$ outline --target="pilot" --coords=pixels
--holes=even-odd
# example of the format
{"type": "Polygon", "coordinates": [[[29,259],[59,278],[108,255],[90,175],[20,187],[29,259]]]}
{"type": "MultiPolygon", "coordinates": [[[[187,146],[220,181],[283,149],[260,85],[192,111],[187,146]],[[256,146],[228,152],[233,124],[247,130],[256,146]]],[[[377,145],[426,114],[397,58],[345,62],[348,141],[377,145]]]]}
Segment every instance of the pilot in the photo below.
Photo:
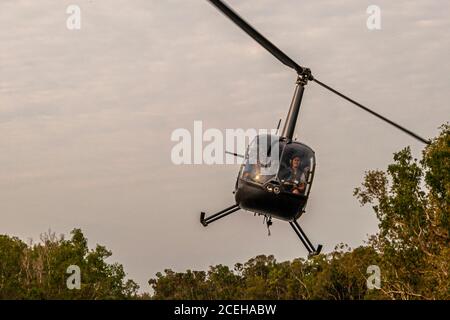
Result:
{"type": "Polygon", "coordinates": [[[301,165],[301,160],[300,156],[296,155],[291,158],[290,163],[290,167],[288,171],[283,175],[282,179],[286,181],[290,182],[294,184],[294,186],[292,189],[292,193],[295,194],[300,194],[304,192],[305,191],[306,183],[306,177],[304,172],[300,169],[301,165]]]}

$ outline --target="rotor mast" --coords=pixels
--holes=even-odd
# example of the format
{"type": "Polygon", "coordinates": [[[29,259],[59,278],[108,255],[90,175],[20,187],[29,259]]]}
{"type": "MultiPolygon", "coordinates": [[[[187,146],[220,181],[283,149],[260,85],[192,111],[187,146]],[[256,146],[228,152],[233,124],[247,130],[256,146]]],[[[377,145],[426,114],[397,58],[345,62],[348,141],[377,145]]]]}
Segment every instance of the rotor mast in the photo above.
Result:
{"type": "Polygon", "coordinates": [[[306,84],[307,84],[308,80],[312,80],[312,76],[310,70],[305,68],[303,73],[298,75],[298,76],[294,93],[291,103],[284,125],[281,135],[281,137],[285,138],[288,140],[292,140],[293,138],[298,118],[301,105],[302,99],[306,84]]]}

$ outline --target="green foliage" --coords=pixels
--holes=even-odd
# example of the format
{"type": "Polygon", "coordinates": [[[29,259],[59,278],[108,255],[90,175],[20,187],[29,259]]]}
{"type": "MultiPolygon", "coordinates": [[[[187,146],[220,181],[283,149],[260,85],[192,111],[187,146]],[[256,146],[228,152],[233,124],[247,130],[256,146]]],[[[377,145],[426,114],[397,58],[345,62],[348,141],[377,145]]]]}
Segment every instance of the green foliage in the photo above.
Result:
{"type": "Polygon", "coordinates": [[[372,204],[379,220],[379,234],[371,240],[371,245],[379,251],[382,258],[380,266],[385,273],[385,280],[381,290],[386,298],[401,299],[421,298],[426,299],[446,299],[450,298],[449,267],[450,256],[449,245],[449,218],[450,172],[450,127],[446,124],[442,129],[442,133],[423,151],[423,158],[420,162],[412,158],[410,149],[406,148],[394,155],[394,163],[389,166],[387,172],[375,171],[368,172],[362,187],[355,190],[355,194],[363,205],[372,204]]]}
{"type": "Polygon", "coordinates": [[[0,299],[10,298],[11,299],[16,299],[21,297],[22,292],[21,283],[24,273],[21,267],[26,246],[22,241],[17,238],[11,238],[0,234],[0,299]]]}
{"type": "Polygon", "coordinates": [[[221,265],[210,268],[207,274],[203,273],[197,277],[193,277],[194,273],[190,271],[183,273],[177,273],[166,269],[164,274],[158,273],[156,278],[149,281],[154,291],[153,299],[218,299],[222,300],[235,299],[273,299],[277,300],[290,299],[364,299],[367,293],[366,284],[366,270],[368,265],[377,264],[377,255],[373,249],[368,247],[361,247],[351,251],[336,251],[329,255],[320,255],[310,260],[297,259],[278,263],[273,256],[260,255],[247,261],[244,265],[236,264],[233,271],[221,265]]]}
{"type": "Polygon", "coordinates": [[[138,289],[137,284],[130,280],[125,281],[125,273],[121,264],[109,264],[104,260],[112,255],[105,247],[97,245],[95,249],[89,250],[87,241],[80,229],[74,229],[71,233],[71,240],[66,240],[62,237],[58,238],[50,232],[41,237],[41,243],[27,245],[17,238],[12,238],[4,235],[0,236],[0,299],[123,299],[135,297],[138,289]],[[68,290],[66,282],[70,275],[65,272],[70,265],[77,265],[81,272],[81,290],[68,290]]]}

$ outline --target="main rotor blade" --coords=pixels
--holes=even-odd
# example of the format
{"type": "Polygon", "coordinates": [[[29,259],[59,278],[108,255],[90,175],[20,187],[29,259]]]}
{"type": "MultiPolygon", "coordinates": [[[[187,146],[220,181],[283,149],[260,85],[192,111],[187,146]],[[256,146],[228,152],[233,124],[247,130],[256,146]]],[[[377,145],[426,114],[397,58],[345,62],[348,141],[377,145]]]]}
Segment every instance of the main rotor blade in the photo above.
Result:
{"type": "Polygon", "coordinates": [[[393,126],[407,134],[424,143],[429,145],[431,142],[421,137],[417,134],[409,130],[387,118],[368,108],[354,100],[348,97],[327,85],[316,79],[312,79],[321,86],[350,102],[369,113],[388,123],[393,126]]]}
{"type": "Polygon", "coordinates": [[[227,5],[220,0],[207,0],[211,3],[223,13],[244,31],[251,37],[267,50],[280,61],[287,66],[295,70],[299,74],[303,73],[303,68],[296,63],[283,52],[250,25],[227,5]]]}

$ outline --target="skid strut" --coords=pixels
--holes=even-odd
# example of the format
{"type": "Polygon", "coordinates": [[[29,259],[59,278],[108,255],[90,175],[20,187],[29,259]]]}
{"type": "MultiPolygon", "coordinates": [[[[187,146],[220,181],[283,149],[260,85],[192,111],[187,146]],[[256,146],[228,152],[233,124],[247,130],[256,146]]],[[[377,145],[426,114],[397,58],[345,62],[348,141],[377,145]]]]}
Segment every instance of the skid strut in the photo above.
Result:
{"type": "Polygon", "coordinates": [[[239,210],[240,210],[240,207],[236,204],[235,204],[212,215],[206,218],[205,217],[206,213],[205,212],[201,212],[200,217],[200,221],[202,225],[206,227],[209,224],[239,210]]]}

